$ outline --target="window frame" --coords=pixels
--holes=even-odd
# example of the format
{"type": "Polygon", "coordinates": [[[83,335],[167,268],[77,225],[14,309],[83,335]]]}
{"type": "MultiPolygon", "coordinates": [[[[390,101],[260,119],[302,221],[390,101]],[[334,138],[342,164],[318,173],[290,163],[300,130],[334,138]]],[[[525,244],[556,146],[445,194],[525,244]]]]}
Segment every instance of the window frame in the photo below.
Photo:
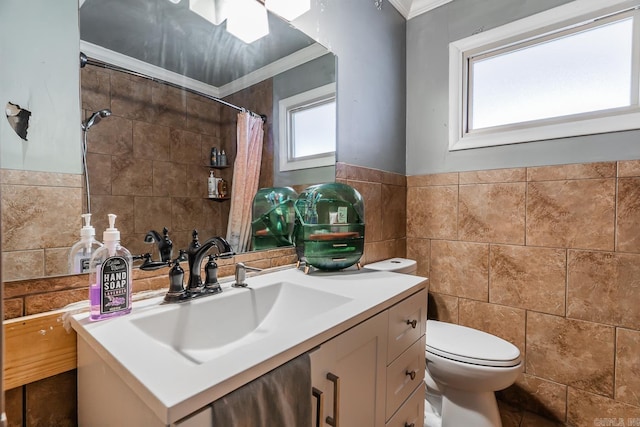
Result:
{"type": "MultiPolygon", "coordinates": [[[[335,151],[324,153],[317,155],[293,158],[291,154],[293,152],[291,144],[294,140],[292,133],[292,126],[291,113],[304,108],[310,108],[314,106],[336,101],[336,83],[332,83],[283,99],[279,101],[279,171],[283,172],[327,166],[333,166],[336,160],[335,151]]],[[[333,129],[337,134],[337,129],[333,129]]]]}
{"type": "Polygon", "coordinates": [[[640,128],[640,41],[634,36],[632,44],[632,65],[631,106],[523,122],[468,131],[468,113],[470,106],[470,58],[484,57],[488,54],[533,44],[569,33],[580,31],[619,19],[626,13],[633,14],[634,35],[640,34],[640,0],[611,0],[607,6],[603,7],[600,0],[578,0],[508,24],[453,42],[449,44],[449,151],[495,146],[635,129],[640,128]]]}

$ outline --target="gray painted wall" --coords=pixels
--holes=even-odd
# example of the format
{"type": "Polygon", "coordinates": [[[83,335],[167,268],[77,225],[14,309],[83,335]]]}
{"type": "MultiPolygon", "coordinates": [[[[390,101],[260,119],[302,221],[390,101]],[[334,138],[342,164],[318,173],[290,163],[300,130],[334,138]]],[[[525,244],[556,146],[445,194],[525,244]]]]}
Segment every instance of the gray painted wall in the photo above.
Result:
{"type": "Polygon", "coordinates": [[[17,136],[3,115],[0,119],[0,168],[81,174],[81,120],[79,86],[79,35],[77,1],[69,0],[54,2],[47,0],[32,0],[28,1],[0,1],[0,104],[3,110],[8,100],[31,111],[26,142],[17,136]]]}
{"type": "Polygon", "coordinates": [[[311,2],[312,10],[294,21],[294,25],[338,55],[337,102],[337,112],[338,116],[337,161],[404,174],[405,170],[405,134],[406,78],[405,55],[406,21],[392,5],[385,1],[380,11],[376,8],[373,0],[320,0],[311,2]]]}
{"type": "Polygon", "coordinates": [[[314,184],[334,181],[335,175],[335,166],[320,167],[291,171],[279,171],[280,160],[279,155],[280,145],[279,141],[280,129],[279,122],[280,118],[279,111],[279,104],[280,100],[332,83],[336,81],[336,57],[330,53],[314,60],[280,74],[273,78],[273,96],[272,127],[274,138],[274,186],[290,186],[298,184],[314,184]]]}
{"type": "Polygon", "coordinates": [[[640,130],[552,140],[452,152],[448,152],[448,43],[467,37],[479,31],[487,30],[568,2],[568,0],[482,0],[453,0],[452,2],[410,20],[407,24],[407,141],[406,174],[411,175],[458,171],[617,160],[640,159],[640,130]]]}

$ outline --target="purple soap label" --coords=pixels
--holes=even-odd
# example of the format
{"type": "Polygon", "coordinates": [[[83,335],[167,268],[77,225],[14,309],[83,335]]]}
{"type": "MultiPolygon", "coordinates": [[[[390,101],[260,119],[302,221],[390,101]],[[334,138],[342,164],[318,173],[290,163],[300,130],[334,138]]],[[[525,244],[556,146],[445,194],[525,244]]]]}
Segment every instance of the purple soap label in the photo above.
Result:
{"type": "Polygon", "coordinates": [[[101,305],[100,303],[101,314],[111,313],[126,310],[129,305],[129,278],[128,276],[129,270],[127,262],[124,258],[116,256],[109,258],[104,262],[101,273],[101,305]]]}

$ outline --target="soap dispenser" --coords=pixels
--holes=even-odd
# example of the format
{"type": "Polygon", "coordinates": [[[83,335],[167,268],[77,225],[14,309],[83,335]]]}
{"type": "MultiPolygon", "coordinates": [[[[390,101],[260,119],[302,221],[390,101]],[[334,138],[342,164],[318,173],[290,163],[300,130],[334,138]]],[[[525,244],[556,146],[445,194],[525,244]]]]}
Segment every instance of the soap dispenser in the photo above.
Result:
{"type": "Polygon", "coordinates": [[[129,251],[120,244],[120,233],[115,226],[116,215],[109,213],[109,227],[103,232],[103,246],[95,251],[89,264],[95,267],[90,270],[89,281],[90,320],[100,320],[131,313],[132,277],[132,257],[129,251]]]}
{"type": "Polygon", "coordinates": [[[91,257],[96,250],[103,245],[95,239],[95,228],[90,224],[91,220],[91,213],[81,214],[84,224],[80,231],[81,239],[72,246],[68,258],[68,272],[71,274],[75,274],[86,273],[90,271],[90,261],[91,257]]]}

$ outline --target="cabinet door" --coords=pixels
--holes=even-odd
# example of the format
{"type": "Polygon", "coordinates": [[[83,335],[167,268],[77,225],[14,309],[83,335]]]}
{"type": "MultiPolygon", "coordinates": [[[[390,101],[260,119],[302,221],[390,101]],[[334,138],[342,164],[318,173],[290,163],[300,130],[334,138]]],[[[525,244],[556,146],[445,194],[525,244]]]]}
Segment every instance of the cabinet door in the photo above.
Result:
{"type": "Polygon", "coordinates": [[[330,426],[347,427],[351,426],[366,427],[382,427],[385,423],[385,403],[386,363],[388,324],[388,310],[358,325],[327,342],[311,354],[312,385],[322,397],[314,400],[314,413],[313,426],[322,427],[330,426]],[[316,417],[315,410],[320,399],[323,403],[320,417],[316,417]]]}

